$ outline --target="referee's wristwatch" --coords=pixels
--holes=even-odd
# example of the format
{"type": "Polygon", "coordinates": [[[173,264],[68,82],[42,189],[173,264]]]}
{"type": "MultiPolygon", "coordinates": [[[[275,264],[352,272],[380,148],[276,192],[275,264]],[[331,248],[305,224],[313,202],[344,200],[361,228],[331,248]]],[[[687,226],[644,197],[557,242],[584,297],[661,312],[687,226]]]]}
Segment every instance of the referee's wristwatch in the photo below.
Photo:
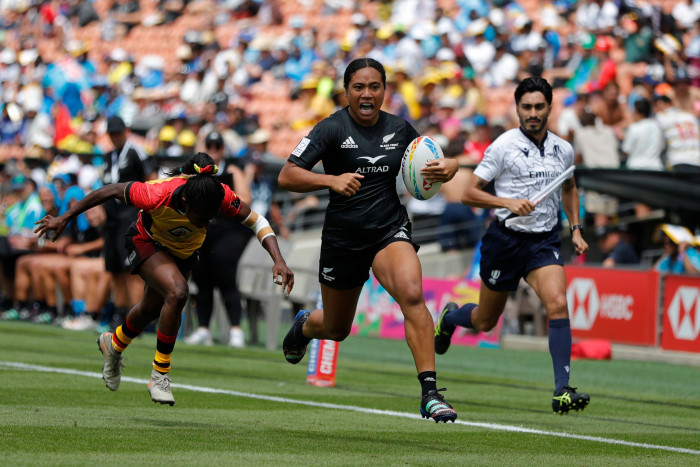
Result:
{"type": "Polygon", "coordinates": [[[582,235],[583,235],[584,229],[583,230],[583,225],[579,224],[575,224],[577,225],[571,225],[570,229],[571,233],[572,234],[573,234],[575,230],[579,230],[581,234],[582,235]]]}

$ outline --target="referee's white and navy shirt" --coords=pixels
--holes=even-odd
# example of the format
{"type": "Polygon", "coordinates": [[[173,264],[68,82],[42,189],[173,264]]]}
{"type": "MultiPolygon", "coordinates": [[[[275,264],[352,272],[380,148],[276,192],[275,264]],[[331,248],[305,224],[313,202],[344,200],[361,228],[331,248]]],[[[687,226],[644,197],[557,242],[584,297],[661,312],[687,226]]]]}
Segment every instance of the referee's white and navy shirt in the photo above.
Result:
{"type": "MultiPolygon", "coordinates": [[[[495,180],[495,194],[499,197],[511,199],[530,198],[561,174],[574,163],[574,152],[572,147],[567,141],[548,131],[540,148],[537,143],[518,128],[509,130],[496,139],[487,149],[484,157],[475,170],[473,174],[487,182],[495,180]]],[[[551,231],[557,225],[561,192],[561,186],[557,190],[536,206],[531,215],[514,218],[509,224],[509,228],[516,231],[535,233],[551,231]]],[[[496,208],[495,215],[502,223],[511,213],[507,208],[496,208]]]]}

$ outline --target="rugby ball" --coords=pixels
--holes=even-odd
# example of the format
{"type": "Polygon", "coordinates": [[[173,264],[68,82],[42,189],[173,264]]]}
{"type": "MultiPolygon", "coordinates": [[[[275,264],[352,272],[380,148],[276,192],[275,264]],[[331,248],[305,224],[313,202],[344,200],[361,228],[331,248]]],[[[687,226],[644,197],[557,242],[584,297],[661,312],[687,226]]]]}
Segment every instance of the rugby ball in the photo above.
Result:
{"type": "Polygon", "coordinates": [[[426,180],[420,172],[427,162],[431,160],[444,158],[443,153],[437,141],[428,136],[420,136],[413,140],[405,150],[402,161],[401,168],[403,180],[408,191],[415,199],[422,200],[428,200],[438,192],[443,182],[433,182],[426,180]]]}

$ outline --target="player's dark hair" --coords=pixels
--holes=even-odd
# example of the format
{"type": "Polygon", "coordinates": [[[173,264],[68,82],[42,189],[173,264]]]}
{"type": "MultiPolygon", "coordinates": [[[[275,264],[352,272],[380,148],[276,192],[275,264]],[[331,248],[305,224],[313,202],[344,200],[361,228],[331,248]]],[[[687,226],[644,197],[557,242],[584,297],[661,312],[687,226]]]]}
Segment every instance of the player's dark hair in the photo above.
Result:
{"type": "Polygon", "coordinates": [[[521,81],[517,87],[514,94],[516,103],[518,106],[522,97],[525,93],[540,92],[543,94],[548,105],[552,104],[553,93],[551,85],[544,79],[538,76],[532,76],[521,81]]]}
{"type": "Polygon", "coordinates": [[[371,58],[358,58],[349,63],[344,73],[344,88],[347,90],[351,79],[355,72],[361,69],[369,67],[376,69],[380,73],[383,86],[386,87],[386,72],[382,64],[376,60],[371,58]]]}
{"type": "Polygon", "coordinates": [[[651,105],[648,99],[644,98],[639,98],[634,101],[634,108],[636,112],[644,118],[648,118],[651,114],[651,105]]]}
{"type": "Polygon", "coordinates": [[[218,212],[224,197],[224,189],[221,183],[212,176],[215,175],[215,161],[207,154],[203,152],[198,152],[183,165],[169,172],[168,175],[172,176],[181,175],[191,175],[184,186],[184,196],[188,204],[197,210],[201,214],[210,218],[214,217],[218,212]]]}

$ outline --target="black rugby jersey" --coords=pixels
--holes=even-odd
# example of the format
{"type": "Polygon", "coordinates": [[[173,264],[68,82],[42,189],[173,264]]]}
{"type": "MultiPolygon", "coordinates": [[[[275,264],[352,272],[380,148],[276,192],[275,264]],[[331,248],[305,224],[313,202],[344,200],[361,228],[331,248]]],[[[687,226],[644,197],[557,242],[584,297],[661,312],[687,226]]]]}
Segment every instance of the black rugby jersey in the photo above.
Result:
{"type": "MultiPolygon", "coordinates": [[[[146,152],[140,147],[128,139],[123,148],[112,150],[104,156],[103,173],[103,184],[120,183],[135,181],[143,182],[149,176],[155,172],[156,168],[146,152]]],[[[111,228],[115,228],[118,218],[123,223],[128,223],[134,220],[138,211],[112,198],[103,204],[107,214],[107,225],[111,228]]]]}
{"type": "Polygon", "coordinates": [[[363,126],[354,121],[347,107],[336,112],[316,125],[309,134],[295,148],[288,160],[309,171],[321,160],[326,174],[361,173],[363,177],[359,191],[353,196],[347,197],[329,189],[330,198],[326,213],[323,234],[324,245],[352,249],[359,249],[384,240],[399,227],[408,221],[406,209],[400,202],[396,188],[396,181],[405,149],[419,134],[412,125],[402,118],[380,111],[378,122],[372,126],[363,126]]]}
{"type": "Polygon", "coordinates": [[[114,149],[104,156],[103,174],[104,172],[103,181],[105,184],[116,183],[122,183],[132,181],[145,181],[146,177],[151,175],[156,170],[153,163],[146,152],[141,148],[129,140],[126,143],[120,150],[114,149]]]}

